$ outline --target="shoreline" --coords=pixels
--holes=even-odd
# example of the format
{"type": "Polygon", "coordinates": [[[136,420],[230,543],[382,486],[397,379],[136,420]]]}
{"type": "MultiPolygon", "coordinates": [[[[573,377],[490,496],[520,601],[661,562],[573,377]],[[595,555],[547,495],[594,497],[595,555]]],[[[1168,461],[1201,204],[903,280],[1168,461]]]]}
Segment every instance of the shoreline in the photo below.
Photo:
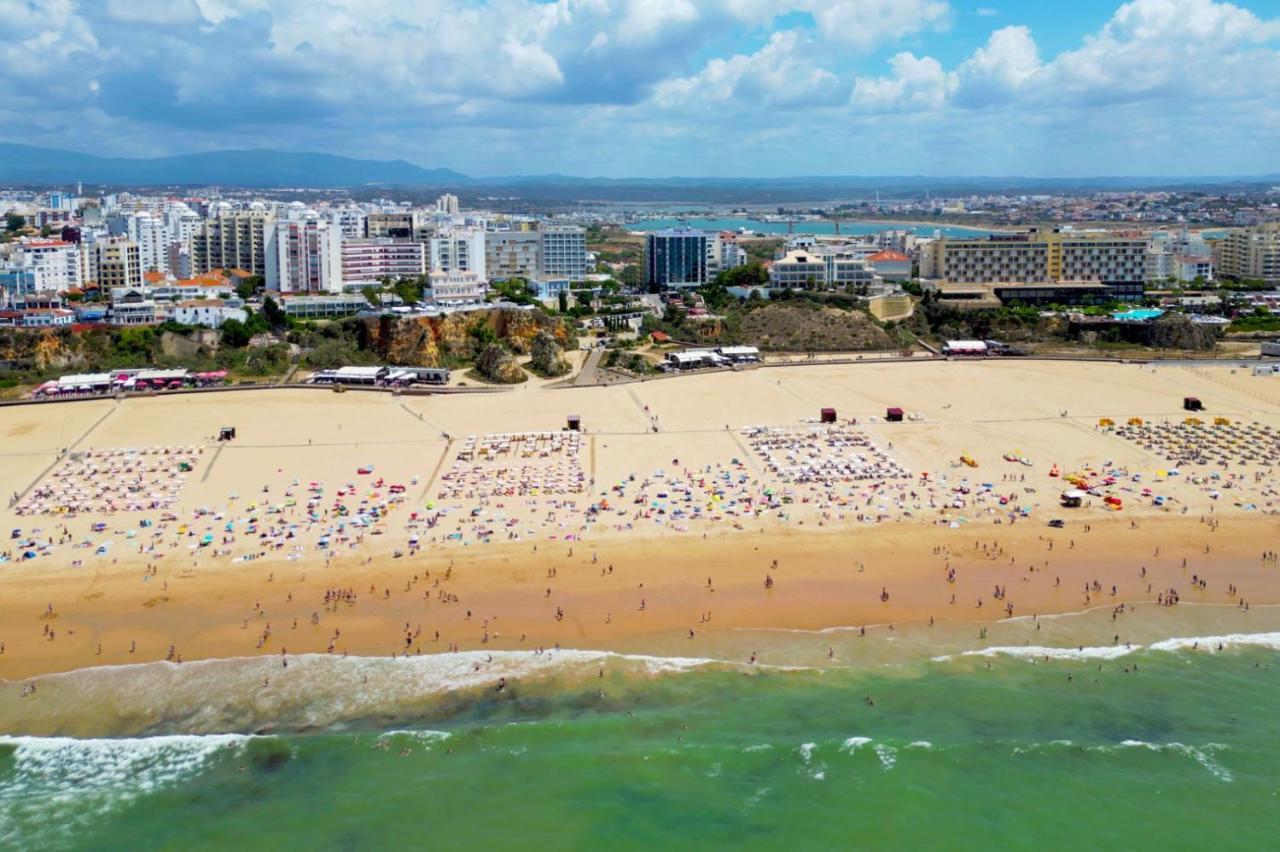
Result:
{"type": "Polygon", "coordinates": [[[856,531],[819,529],[717,535],[713,538],[600,539],[532,550],[527,543],[495,544],[440,560],[375,555],[318,564],[306,561],[163,572],[148,579],[138,566],[42,578],[39,586],[8,590],[0,604],[0,622],[8,625],[0,676],[11,683],[87,667],[164,660],[171,645],[183,661],[323,653],[382,657],[462,651],[525,651],[556,646],[585,651],[721,659],[731,648],[744,663],[743,639],[782,633],[828,636],[865,629],[869,638],[881,638],[887,628],[918,628],[930,621],[971,631],[1024,618],[1073,615],[1115,607],[1152,608],[1164,589],[1179,588],[1186,602],[1240,608],[1222,587],[1230,583],[1253,607],[1280,604],[1280,579],[1257,545],[1275,528],[1271,519],[1234,520],[1212,531],[1205,525],[1157,517],[1132,530],[1126,523],[1102,524],[1083,535],[1031,526],[965,530],[895,525],[856,531]],[[324,606],[324,592],[352,575],[362,578],[352,601],[324,606]],[[1210,580],[1214,588],[1203,592],[1187,590],[1192,575],[1210,580]],[[46,625],[60,634],[50,641],[36,628],[46,625]],[[1205,541],[1214,542],[1210,560],[1202,558],[1205,541]],[[991,596],[997,585],[1007,590],[1002,600],[991,596]],[[1096,579],[1103,590],[1083,592],[1096,579]]]}
{"type": "MultiPolygon", "coordinates": [[[[1020,616],[1076,612],[1112,602],[1146,609],[1166,596],[1223,604],[1280,604],[1280,572],[1260,555],[1275,548],[1280,498],[1273,484],[1280,412],[1266,379],[1208,366],[1176,371],[1104,362],[932,362],[862,366],[817,364],[578,390],[571,398],[538,389],[513,393],[400,398],[381,394],[209,394],[0,409],[3,462],[14,488],[38,486],[0,520],[14,534],[0,549],[0,676],[12,684],[50,672],[149,660],[330,653],[373,656],[564,647],[582,650],[771,662],[767,631],[945,624],[971,634],[1020,616]],[[1228,424],[1187,434],[1176,404],[1194,394],[1228,424]],[[1064,510],[1057,499],[1072,471],[1096,484],[1089,506],[1064,510]],[[1149,420],[1141,436],[1099,426],[1100,416],[1149,420]],[[1202,457],[1173,469],[1186,436],[1203,443],[1202,457]],[[880,416],[891,405],[908,406],[908,422],[888,424],[880,416]],[[218,444],[212,437],[226,423],[238,426],[242,440],[218,444]],[[562,432],[569,411],[583,416],[586,433],[562,432]],[[813,423],[827,404],[841,412],[835,427],[813,423]],[[1102,494],[1124,501],[1123,513],[1105,510],[1102,494]]],[[[828,648],[785,643],[787,662],[822,664],[828,648]]]]}

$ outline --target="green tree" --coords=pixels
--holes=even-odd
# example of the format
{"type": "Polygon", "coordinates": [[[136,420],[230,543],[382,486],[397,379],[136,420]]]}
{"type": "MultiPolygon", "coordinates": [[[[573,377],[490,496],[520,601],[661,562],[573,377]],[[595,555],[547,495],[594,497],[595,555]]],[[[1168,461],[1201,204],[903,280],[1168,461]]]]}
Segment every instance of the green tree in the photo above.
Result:
{"type": "Polygon", "coordinates": [[[5,218],[5,229],[10,232],[15,232],[25,227],[26,223],[25,217],[17,213],[9,212],[5,218]]]}
{"type": "Polygon", "coordinates": [[[226,319],[220,327],[221,335],[221,341],[224,345],[234,348],[241,348],[247,345],[253,335],[244,323],[235,319],[226,319]]]}
{"type": "Polygon", "coordinates": [[[235,287],[235,291],[238,297],[245,300],[249,299],[265,285],[265,281],[262,275],[251,275],[239,281],[235,287]]]}
{"type": "Polygon", "coordinates": [[[264,298],[262,306],[262,313],[269,327],[273,329],[281,329],[287,327],[288,323],[288,318],[283,308],[272,297],[268,296],[264,298]]]}
{"type": "Polygon", "coordinates": [[[121,329],[113,342],[113,348],[116,355],[130,361],[139,362],[145,362],[152,359],[155,340],[155,331],[149,327],[130,327],[121,329]]]}

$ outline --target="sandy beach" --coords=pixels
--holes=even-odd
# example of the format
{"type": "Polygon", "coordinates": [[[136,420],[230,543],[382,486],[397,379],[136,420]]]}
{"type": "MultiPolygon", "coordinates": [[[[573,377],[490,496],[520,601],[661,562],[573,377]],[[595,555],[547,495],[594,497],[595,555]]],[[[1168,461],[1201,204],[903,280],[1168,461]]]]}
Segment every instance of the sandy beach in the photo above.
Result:
{"type": "MultiPolygon", "coordinates": [[[[0,410],[6,496],[0,584],[0,674],[16,692],[44,674],[112,664],[305,654],[394,655],[569,648],[770,662],[761,631],[848,629],[873,640],[930,624],[973,632],[998,621],[1111,607],[1118,617],[1153,606],[1214,605],[1237,613],[1245,633],[1251,608],[1280,603],[1279,565],[1267,555],[1280,539],[1273,465],[1280,459],[1280,384],[1225,368],[1006,361],[786,367],[581,389],[530,388],[503,394],[421,397],[283,390],[13,407],[0,410]],[[1090,492],[1079,509],[1059,507],[1072,476],[1090,492]],[[1184,396],[1203,400],[1202,425],[1185,426],[1184,396]],[[582,416],[583,434],[562,431],[569,413],[582,416]],[[823,406],[838,410],[835,427],[815,422],[823,406]],[[906,410],[906,422],[884,422],[893,405],[906,410]],[[235,426],[235,441],[216,441],[221,426],[235,426]]],[[[813,664],[826,659],[826,641],[816,640],[813,664]]]]}

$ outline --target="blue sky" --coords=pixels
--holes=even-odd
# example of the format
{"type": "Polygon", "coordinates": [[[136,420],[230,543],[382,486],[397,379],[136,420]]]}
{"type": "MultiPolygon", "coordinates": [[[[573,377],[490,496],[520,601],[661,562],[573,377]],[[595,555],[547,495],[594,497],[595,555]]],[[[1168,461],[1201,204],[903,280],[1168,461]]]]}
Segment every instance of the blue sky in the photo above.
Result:
{"type": "Polygon", "coordinates": [[[449,167],[475,175],[561,173],[609,176],[883,174],[1062,176],[1280,173],[1280,0],[1072,0],[553,0],[0,0],[0,139],[130,157],[249,147],[320,151],[449,167]]]}

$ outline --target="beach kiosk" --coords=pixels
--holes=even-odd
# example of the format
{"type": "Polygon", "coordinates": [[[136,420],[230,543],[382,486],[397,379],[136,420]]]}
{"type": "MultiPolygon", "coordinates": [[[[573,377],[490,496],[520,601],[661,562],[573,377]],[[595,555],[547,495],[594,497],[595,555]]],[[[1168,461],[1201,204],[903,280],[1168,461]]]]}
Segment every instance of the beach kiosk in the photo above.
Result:
{"type": "Polygon", "coordinates": [[[574,414],[570,414],[567,418],[567,429],[571,431],[581,431],[581,419],[580,415],[574,414]]]}
{"type": "Polygon", "coordinates": [[[889,422],[902,422],[904,419],[904,410],[899,407],[889,407],[886,412],[886,420],[889,422]]]}
{"type": "Polygon", "coordinates": [[[1061,505],[1065,508],[1080,508],[1086,495],[1085,491],[1078,489],[1070,489],[1061,493],[1061,505]]]}
{"type": "Polygon", "coordinates": [[[837,414],[836,409],[828,407],[820,409],[820,422],[824,424],[835,424],[837,421],[837,414]]]}
{"type": "Polygon", "coordinates": [[[219,442],[233,440],[236,436],[236,428],[232,426],[225,426],[220,428],[218,438],[219,442]]]}
{"type": "Polygon", "coordinates": [[[1184,409],[1188,411],[1200,411],[1204,410],[1202,402],[1196,397],[1184,397],[1183,404],[1184,409]]]}

